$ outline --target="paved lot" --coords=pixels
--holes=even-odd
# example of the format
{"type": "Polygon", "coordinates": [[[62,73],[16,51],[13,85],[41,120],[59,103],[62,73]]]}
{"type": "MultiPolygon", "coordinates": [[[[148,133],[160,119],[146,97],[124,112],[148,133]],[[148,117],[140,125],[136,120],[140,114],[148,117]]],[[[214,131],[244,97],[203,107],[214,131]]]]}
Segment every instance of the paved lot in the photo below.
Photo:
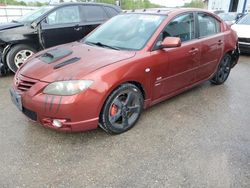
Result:
{"type": "Polygon", "coordinates": [[[146,110],[139,122],[133,129],[123,135],[111,136],[100,130],[74,134],[59,133],[42,127],[34,123],[29,122],[11,103],[8,93],[8,89],[12,81],[13,75],[0,79],[0,187],[104,187],[217,187],[250,187],[250,57],[242,56],[239,64],[232,70],[229,80],[222,86],[213,86],[208,82],[180,95],[146,110]]]}

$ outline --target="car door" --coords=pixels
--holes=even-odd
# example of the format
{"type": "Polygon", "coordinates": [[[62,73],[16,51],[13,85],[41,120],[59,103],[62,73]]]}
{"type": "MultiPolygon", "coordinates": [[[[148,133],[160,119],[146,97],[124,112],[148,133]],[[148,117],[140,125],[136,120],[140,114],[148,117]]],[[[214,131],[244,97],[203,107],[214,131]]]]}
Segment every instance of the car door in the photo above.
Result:
{"type": "Polygon", "coordinates": [[[67,6],[61,7],[50,13],[41,23],[41,35],[43,44],[45,48],[51,47],[57,45],[66,43],[78,40],[80,39],[82,35],[81,35],[83,28],[81,25],[82,22],[80,14],[80,10],[78,5],[74,5],[72,6],[67,6]]]}
{"type": "Polygon", "coordinates": [[[217,67],[219,61],[222,56],[224,45],[224,33],[220,31],[220,27],[221,23],[214,17],[206,13],[197,13],[198,21],[199,35],[199,39],[201,43],[201,59],[200,63],[198,67],[197,77],[197,81],[201,80],[206,79],[214,73],[217,67]]]}
{"type": "Polygon", "coordinates": [[[153,53],[154,58],[157,60],[157,72],[154,76],[153,80],[154,90],[153,99],[162,98],[160,97],[168,96],[190,85],[195,82],[196,78],[196,69],[199,64],[200,58],[200,43],[198,39],[196,39],[195,23],[194,14],[192,13],[185,13],[174,18],[165,28],[162,32],[160,38],[161,38],[158,42],[158,46],[162,40],[166,37],[178,37],[181,39],[182,43],[181,47],[160,49],[156,49],[153,53]]]}
{"type": "Polygon", "coordinates": [[[82,12],[82,17],[83,17],[85,21],[84,28],[83,37],[89,33],[101,24],[105,22],[109,18],[104,9],[103,6],[95,5],[83,5],[81,6],[82,12]]]}

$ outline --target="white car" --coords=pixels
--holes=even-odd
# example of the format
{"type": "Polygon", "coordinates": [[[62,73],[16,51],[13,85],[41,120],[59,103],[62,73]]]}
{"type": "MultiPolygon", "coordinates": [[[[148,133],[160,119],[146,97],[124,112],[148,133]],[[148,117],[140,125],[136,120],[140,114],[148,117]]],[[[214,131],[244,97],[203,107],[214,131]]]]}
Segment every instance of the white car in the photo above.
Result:
{"type": "Polygon", "coordinates": [[[237,32],[239,43],[239,47],[241,52],[246,53],[250,53],[250,14],[247,14],[236,23],[231,26],[231,28],[237,32]]]}

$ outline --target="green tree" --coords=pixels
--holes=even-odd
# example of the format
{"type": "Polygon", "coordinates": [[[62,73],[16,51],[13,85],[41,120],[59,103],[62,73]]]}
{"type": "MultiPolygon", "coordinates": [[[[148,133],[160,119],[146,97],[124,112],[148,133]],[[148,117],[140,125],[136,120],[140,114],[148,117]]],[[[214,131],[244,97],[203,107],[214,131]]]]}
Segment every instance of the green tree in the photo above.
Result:
{"type": "Polygon", "coordinates": [[[13,5],[28,6],[40,6],[47,5],[47,3],[42,3],[38,1],[29,2],[27,3],[22,0],[23,1],[11,0],[0,0],[0,4],[13,5]]]}
{"type": "Polygon", "coordinates": [[[205,5],[203,1],[201,0],[193,0],[189,3],[185,3],[183,7],[198,8],[204,8],[204,4],[205,5]]]}
{"type": "MultiPolygon", "coordinates": [[[[152,8],[157,8],[162,6],[160,6],[152,3],[148,0],[120,0],[121,4],[121,8],[125,10],[131,9],[135,9],[152,8]]],[[[103,3],[116,4],[116,0],[95,0],[95,2],[103,3]]],[[[88,0],[79,0],[77,1],[84,2],[88,2],[88,0]]]]}

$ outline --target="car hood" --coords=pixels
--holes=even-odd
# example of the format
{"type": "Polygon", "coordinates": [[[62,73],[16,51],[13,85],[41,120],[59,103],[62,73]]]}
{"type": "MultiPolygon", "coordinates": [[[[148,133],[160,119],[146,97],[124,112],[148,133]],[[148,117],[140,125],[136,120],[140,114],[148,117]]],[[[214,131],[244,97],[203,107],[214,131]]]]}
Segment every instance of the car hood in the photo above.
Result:
{"type": "Polygon", "coordinates": [[[32,35],[37,35],[37,31],[36,29],[31,27],[29,24],[17,23],[7,23],[9,24],[0,25],[0,43],[1,41],[8,42],[22,40],[29,38],[32,35]]]}
{"type": "Polygon", "coordinates": [[[230,27],[234,30],[235,30],[239,38],[250,38],[250,25],[245,25],[235,24],[230,27]]]}
{"type": "Polygon", "coordinates": [[[90,46],[79,42],[75,42],[64,45],[62,45],[40,52],[29,59],[20,69],[18,73],[24,76],[46,82],[52,82],[62,80],[66,80],[81,79],[88,74],[108,65],[122,61],[131,58],[135,56],[136,52],[128,51],[123,51],[115,50],[93,46],[90,46]],[[40,57],[53,49],[59,50],[63,49],[72,52],[64,55],[65,56],[53,62],[46,62],[42,61],[40,57]],[[78,59],[78,60],[68,64],[64,62],[68,62],[73,59],[78,59]]]}
{"type": "Polygon", "coordinates": [[[18,23],[12,22],[8,23],[6,23],[0,24],[0,31],[8,29],[10,29],[23,26],[25,25],[23,23],[19,23],[18,21],[18,23]]]}

